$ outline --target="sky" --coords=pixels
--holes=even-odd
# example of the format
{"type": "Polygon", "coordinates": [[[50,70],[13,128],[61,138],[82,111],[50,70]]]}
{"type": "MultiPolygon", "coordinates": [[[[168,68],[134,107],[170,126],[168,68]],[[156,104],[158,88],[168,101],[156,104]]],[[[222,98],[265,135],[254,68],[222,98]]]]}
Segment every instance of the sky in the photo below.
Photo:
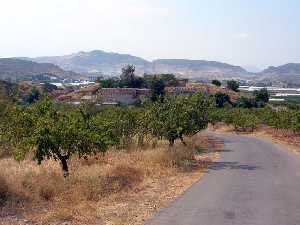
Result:
{"type": "Polygon", "coordinates": [[[290,62],[300,62],[300,0],[295,0],[0,0],[0,57],[15,57],[26,56],[30,57],[68,54],[80,51],[88,51],[97,49],[110,52],[127,53],[151,60],[159,58],[182,58],[220,61],[232,64],[261,69],[272,65],[276,66],[290,62]]]}

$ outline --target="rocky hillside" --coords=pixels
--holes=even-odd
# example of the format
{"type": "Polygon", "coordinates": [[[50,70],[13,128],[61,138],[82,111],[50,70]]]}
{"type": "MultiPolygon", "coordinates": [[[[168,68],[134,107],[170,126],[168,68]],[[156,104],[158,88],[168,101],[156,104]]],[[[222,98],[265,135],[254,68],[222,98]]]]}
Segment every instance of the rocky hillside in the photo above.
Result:
{"type": "MultiPolygon", "coordinates": [[[[145,73],[151,74],[171,73],[184,78],[203,80],[220,79],[237,79],[270,82],[274,84],[291,86],[295,85],[300,86],[300,64],[292,63],[276,67],[270,67],[261,72],[255,74],[247,72],[244,68],[224,63],[213,61],[181,59],[160,59],[152,61],[148,61],[142,58],[126,54],[111,53],[98,50],[88,52],[79,52],[74,54],[62,56],[56,56],[33,58],[25,58],[28,60],[39,63],[39,68],[43,67],[42,71],[47,71],[45,67],[53,73],[57,74],[66,73],[59,68],[68,71],[73,71],[81,74],[86,77],[91,73],[110,75],[119,75],[123,66],[128,64],[132,64],[136,66],[136,72],[139,76],[145,73]]],[[[21,70],[19,72],[23,74],[28,71],[21,70]]],[[[1,77],[1,61],[0,63],[0,79],[1,77]]],[[[36,68],[33,66],[30,70],[32,73],[32,68],[36,68]]]]}
{"type": "Polygon", "coordinates": [[[241,67],[213,61],[197,60],[175,59],[161,59],[153,61],[152,66],[154,73],[172,73],[176,74],[181,75],[188,78],[195,78],[195,77],[212,79],[217,78],[232,78],[246,75],[250,75],[246,70],[241,67]]]}
{"type": "Polygon", "coordinates": [[[201,60],[171,59],[161,59],[151,62],[138,57],[126,54],[110,53],[97,50],[98,51],[85,52],[81,52],[74,54],[63,56],[43,57],[31,59],[36,62],[43,63],[52,63],[59,66],[64,69],[82,73],[91,73],[95,72],[112,75],[113,74],[115,75],[120,73],[121,69],[124,65],[131,64],[135,65],[137,74],[141,75],[145,73],[171,73],[189,78],[228,78],[249,75],[247,71],[240,67],[218,62],[201,60]]]}
{"type": "Polygon", "coordinates": [[[3,80],[15,80],[19,79],[23,77],[30,76],[41,75],[45,74],[55,76],[62,78],[75,78],[79,76],[80,75],[73,72],[65,71],[56,65],[48,63],[39,63],[20,59],[8,58],[3,58],[1,59],[0,60],[0,79],[3,80]]]}
{"type": "Polygon", "coordinates": [[[99,50],[88,52],[81,52],[74,54],[64,56],[42,57],[31,59],[36,62],[43,63],[52,63],[66,70],[69,70],[81,73],[96,73],[115,74],[119,74],[122,68],[123,67],[128,64],[132,64],[136,66],[137,73],[143,74],[145,72],[150,72],[151,63],[141,58],[125,54],[111,53],[104,52],[99,50]]]}
{"type": "Polygon", "coordinates": [[[291,63],[276,67],[270,67],[259,73],[260,79],[265,80],[271,80],[275,82],[282,83],[286,84],[290,86],[299,86],[300,84],[300,63],[291,63]]]}

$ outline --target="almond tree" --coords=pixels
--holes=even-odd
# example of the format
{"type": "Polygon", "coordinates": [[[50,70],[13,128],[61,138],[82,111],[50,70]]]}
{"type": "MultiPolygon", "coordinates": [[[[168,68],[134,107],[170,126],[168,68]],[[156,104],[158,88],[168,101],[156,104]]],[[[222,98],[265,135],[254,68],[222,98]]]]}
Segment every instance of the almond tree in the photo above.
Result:
{"type": "Polygon", "coordinates": [[[81,109],[58,105],[56,105],[49,100],[45,100],[26,108],[17,108],[12,112],[10,117],[11,125],[7,134],[15,149],[15,155],[18,160],[22,160],[28,152],[33,152],[34,158],[40,165],[45,159],[52,159],[60,161],[62,168],[65,177],[69,175],[69,169],[68,162],[72,155],[76,155],[80,157],[86,157],[92,154],[95,154],[100,151],[105,152],[110,144],[109,129],[104,132],[92,125],[92,117],[87,116],[85,111],[81,109]]]}
{"type": "Polygon", "coordinates": [[[188,136],[193,135],[205,128],[206,128],[209,121],[209,112],[214,103],[210,99],[206,98],[200,94],[189,97],[182,96],[172,97],[167,97],[163,103],[155,103],[147,109],[148,121],[148,127],[149,131],[154,137],[167,139],[169,141],[169,145],[173,146],[176,139],[180,139],[183,144],[186,144],[184,140],[184,136],[188,136]]]}

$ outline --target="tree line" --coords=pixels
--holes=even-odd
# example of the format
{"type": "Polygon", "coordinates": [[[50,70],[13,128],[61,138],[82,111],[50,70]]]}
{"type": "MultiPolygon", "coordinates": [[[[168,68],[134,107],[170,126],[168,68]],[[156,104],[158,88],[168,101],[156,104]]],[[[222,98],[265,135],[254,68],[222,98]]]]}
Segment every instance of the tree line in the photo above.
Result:
{"type": "Polygon", "coordinates": [[[60,162],[64,174],[68,177],[69,169],[68,162],[73,155],[84,158],[100,153],[104,153],[110,148],[124,148],[134,142],[142,145],[145,141],[150,139],[155,140],[165,139],[169,142],[170,148],[178,138],[185,145],[184,137],[192,135],[207,127],[209,120],[209,113],[214,106],[214,100],[210,97],[205,97],[201,94],[197,94],[189,97],[181,96],[173,97],[169,96],[165,97],[163,101],[150,102],[146,105],[142,107],[109,107],[99,108],[93,105],[85,104],[78,106],[73,106],[69,104],[57,103],[48,98],[41,100],[30,105],[21,105],[2,103],[0,109],[0,143],[9,147],[17,160],[22,160],[29,154],[33,155],[33,159],[39,164],[48,159],[53,159],[60,162]]]}
{"type": "MultiPolygon", "coordinates": [[[[209,123],[214,124],[221,122],[232,125],[238,131],[253,131],[260,124],[265,124],[277,129],[289,130],[300,134],[300,111],[286,108],[280,109],[275,109],[268,105],[269,95],[266,89],[253,92],[253,96],[241,97],[235,101],[231,100],[229,96],[221,92],[205,96],[199,93],[191,96],[168,96],[164,94],[153,92],[151,100],[142,105],[122,107],[118,106],[106,107],[98,107],[88,103],[78,106],[62,103],[58,103],[48,97],[38,100],[26,105],[8,101],[0,102],[0,140],[1,148],[9,149],[17,160],[22,160],[28,155],[32,155],[34,160],[40,164],[47,159],[53,159],[60,162],[62,170],[66,177],[69,173],[69,161],[71,157],[76,156],[80,158],[86,158],[100,153],[104,153],[109,149],[123,149],[133,144],[141,146],[146,142],[158,140],[167,140],[171,149],[177,139],[185,146],[185,137],[193,135],[206,128],[209,123]]],[[[162,81],[162,78],[157,79],[164,85],[166,81],[162,81]]],[[[154,81],[152,84],[159,85],[154,81]]]]}

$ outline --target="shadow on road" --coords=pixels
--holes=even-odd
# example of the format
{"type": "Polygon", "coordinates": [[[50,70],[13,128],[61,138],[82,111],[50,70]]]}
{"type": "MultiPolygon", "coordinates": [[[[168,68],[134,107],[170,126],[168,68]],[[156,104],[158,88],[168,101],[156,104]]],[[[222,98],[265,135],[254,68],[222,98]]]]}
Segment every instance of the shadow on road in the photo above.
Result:
{"type": "Polygon", "coordinates": [[[239,162],[214,162],[213,164],[212,162],[208,169],[213,170],[222,170],[226,169],[235,170],[246,170],[251,171],[259,169],[259,167],[258,166],[254,166],[248,165],[239,164],[239,162]]]}

